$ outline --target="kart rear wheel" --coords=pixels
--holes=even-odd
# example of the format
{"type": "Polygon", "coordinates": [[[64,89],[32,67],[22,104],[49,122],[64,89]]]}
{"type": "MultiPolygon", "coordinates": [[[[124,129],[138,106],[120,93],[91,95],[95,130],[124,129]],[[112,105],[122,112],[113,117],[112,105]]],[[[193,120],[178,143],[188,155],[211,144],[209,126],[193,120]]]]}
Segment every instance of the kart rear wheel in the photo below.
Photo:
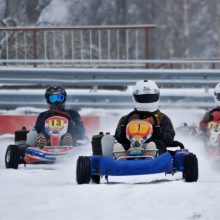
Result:
{"type": "Polygon", "coordinates": [[[92,182],[98,184],[100,183],[100,175],[91,175],[92,182]]]}
{"type": "Polygon", "coordinates": [[[104,136],[102,132],[100,132],[99,135],[94,135],[93,134],[91,143],[92,145],[92,149],[93,155],[102,155],[102,151],[101,140],[103,136],[104,136]]]}
{"type": "Polygon", "coordinates": [[[18,146],[14,145],[9,145],[7,148],[5,156],[5,166],[6,168],[10,168],[17,169],[19,164],[19,150],[18,146]]]}
{"type": "Polygon", "coordinates": [[[198,179],[198,160],[195,154],[189,153],[191,154],[186,155],[184,159],[184,171],[183,176],[186,182],[196,182],[198,179]]]}
{"type": "Polygon", "coordinates": [[[89,157],[84,156],[80,156],[77,161],[76,175],[77,183],[80,184],[88,184],[90,181],[90,161],[89,157]]]}

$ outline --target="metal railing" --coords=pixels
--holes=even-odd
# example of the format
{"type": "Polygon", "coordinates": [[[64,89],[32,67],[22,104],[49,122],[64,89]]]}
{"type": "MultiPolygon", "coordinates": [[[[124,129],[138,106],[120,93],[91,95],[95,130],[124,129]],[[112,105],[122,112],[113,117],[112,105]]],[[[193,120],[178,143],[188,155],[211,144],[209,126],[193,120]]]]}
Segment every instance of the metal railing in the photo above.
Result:
{"type": "MultiPolygon", "coordinates": [[[[70,27],[44,27],[32,28],[34,27],[26,28],[0,28],[0,56],[6,66],[8,65],[10,60],[15,60],[18,65],[20,59],[26,65],[30,64],[27,60],[33,60],[31,64],[37,66],[37,62],[34,60],[47,60],[47,62],[51,60],[72,60],[70,61],[79,60],[81,61],[86,60],[103,60],[101,59],[109,60],[113,59],[120,60],[122,59],[127,60],[132,59],[136,60],[141,59],[150,59],[150,31],[156,27],[156,25],[118,25],[116,26],[92,26],[70,27]]],[[[73,67],[74,62],[70,63],[73,67]]],[[[53,61],[52,64],[57,65],[53,61]]]]}
{"type": "Polygon", "coordinates": [[[59,68],[61,67],[108,68],[145,68],[154,69],[158,68],[171,69],[220,69],[220,58],[190,58],[182,60],[173,58],[169,60],[150,60],[151,54],[150,34],[152,30],[156,28],[156,25],[149,25],[126,25],[104,26],[87,26],[65,27],[32,27],[0,28],[0,66],[53,67],[59,68]]]}
{"type": "Polygon", "coordinates": [[[68,106],[75,108],[81,108],[85,107],[96,108],[132,108],[132,100],[131,95],[126,91],[110,91],[101,92],[98,88],[113,88],[111,87],[126,88],[130,85],[134,85],[137,80],[146,79],[152,79],[156,81],[161,89],[165,88],[169,88],[169,93],[165,93],[161,92],[161,106],[165,108],[173,108],[177,107],[188,108],[210,108],[214,106],[213,97],[213,93],[208,92],[220,81],[220,70],[203,69],[197,70],[192,70],[140,69],[70,69],[28,68],[6,68],[0,68],[0,84],[2,84],[0,92],[0,108],[10,109],[12,108],[29,106],[34,107],[46,107],[43,91],[36,90],[33,94],[33,90],[19,90],[19,88],[30,88],[35,89],[44,88],[52,84],[62,85],[69,89],[86,87],[86,90],[76,90],[68,95],[68,106]],[[186,88],[203,88],[199,94],[193,91],[189,93],[186,88]],[[186,89],[180,93],[172,88],[182,88],[186,89]]]}
{"type": "Polygon", "coordinates": [[[162,69],[85,69],[73,69],[29,68],[0,68],[0,84],[5,85],[38,85],[39,87],[46,86],[53,84],[61,85],[72,88],[77,88],[82,87],[93,88],[106,87],[104,88],[115,87],[125,88],[129,85],[134,85],[137,80],[148,79],[155,80],[160,87],[173,88],[213,88],[220,80],[220,70],[206,69],[194,70],[162,69]]]}
{"type": "Polygon", "coordinates": [[[191,69],[189,70],[196,69],[220,69],[220,59],[216,59],[193,59],[189,60],[185,59],[174,59],[164,60],[158,59],[150,60],[152,59],[145,60],[119,59],[121,60],[115,59],[83,59],[85,60],[77,59],[71,60],[67,59],[63,60],[64,59],[35,59],[37,60],[29,59],[26,60],[22,59],[10,59],[6,60],[4,59],[0,59],[0,67],[13,67],[11,66],[19,67],[30,67],[34,64],[36,64],[35,67],[44,68],[103,68],[125,68],[158,69],[191,69]]]}
{"type": "MultiPolygon", "coordinates": [[[[108,92],[102,93],[87,91],[83,91],[71,92],[67,90],[68,95],[67,102],[67,107],[76,109],[87,108],[107,108],[116,109],[129,108],[133,108],[133,104],[132,97],[130,93],[125,93],[121,92],[117,93],[108,92]]],[[[6,90],[2,93],[0,93],[0,109],[14,109],[18,107],[27,107],[48,108],[44,98],[44,94],[41,90],[38,94],[36,90],[33,94],[33,92],[29,90],[23,91],[12,91],[6,90]]],[[[160,106],[163,108],[204,108],[206,109],[214,107],[214,102],[212,93],[207,93],[201,92],[200,95],[187,94],[185,95],[181,94],[181,95],[169,93],[170,94],[164,94],[162,89],[162,92],[160,102],[160,106]]]]}

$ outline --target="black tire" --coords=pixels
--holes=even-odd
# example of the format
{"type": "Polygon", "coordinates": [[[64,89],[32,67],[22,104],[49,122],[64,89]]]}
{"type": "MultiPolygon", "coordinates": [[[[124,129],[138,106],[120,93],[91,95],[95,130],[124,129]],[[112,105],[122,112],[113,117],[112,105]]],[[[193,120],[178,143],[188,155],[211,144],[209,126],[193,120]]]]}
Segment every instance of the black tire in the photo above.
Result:
{"type": "Polygon", "coordinates": [[[18,146],[14,145],[9,145],[6,151],[5,158],[5,166],[6,168],[10,168],[17,169],[19,164],[19,150],[18,146]]]}
{"type": "Polygon", "coordinates": [[[198,160],[195,154],[189,153],[191,154],[186,155],[184,159],[184,171],[183,176],[186,182],[196,182],[198,179],[198,160]]]}
{"type": "Polygon", "coordinates": [[[101,139],[103,138],[104,134],[101,132],[97,135],[92,136],[92,142],[91,140],[92,148],[93,155],[102,155],[102,150],[101,139]]]}
{"type": "Polygon", "coordinates": [[[90,161],[89,157],[80,156],[77,161],[76,175],[77,183],[80,184],[88,184],[90,181],[90,161]]]}
{"type": "Polygon", "coordinates": [[[98,184],[100,183],[100,175],[91,175],[92,182],[98,184]]]}

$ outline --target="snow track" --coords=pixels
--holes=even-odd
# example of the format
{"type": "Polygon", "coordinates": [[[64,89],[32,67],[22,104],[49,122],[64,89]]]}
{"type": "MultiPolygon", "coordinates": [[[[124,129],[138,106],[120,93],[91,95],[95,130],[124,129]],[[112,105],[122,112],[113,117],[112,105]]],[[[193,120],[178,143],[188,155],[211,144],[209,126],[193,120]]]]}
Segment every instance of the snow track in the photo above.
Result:
{"type": "MultiPolygon", "coordinates": [[[[208,219],[215,220],[219,219],[220,189],[220,171],[214,170],[210,162],[206,158],[202,149],[202,143],[198,140],[187,137],[182,137],[177,135],[177,139],[183,142],[188,149],[197,154],[199,162],[199,180],[195,183],[185,183],[181,178],[180,173],[173,176],[161,174],[144,176],[118,177],[109,177],[109,185],[103,178],[100,184],[77,185],[75,178],[76,168],[76,161],[79,155],[91,155],[91,146],[76,148],[74,158],[59,164],[51,165],[30,165],[25,167],[20,165],[18,170],[8,169],[4,169],[4,156],[7,145],[13,143],[13,136],[1,136],[0,141],[1,145],[0,150],[0,220],[24,220],[28,219],[37,220],[41,219],[54,220],[67,219],[82,220],[93,219],[97,220],[102,219],[124,219],[157,220],[176,219],[180,220],[191,219],[208,219]]],[[[180,121],[185,119],[194,120],[198,119],[189,112],[179,112],[178,114],[171,112],[166,112],[174,122],[174,125],[178,126],[180,121]]],[[[194,113],[198,116],[200,112],[194,113]]]]}

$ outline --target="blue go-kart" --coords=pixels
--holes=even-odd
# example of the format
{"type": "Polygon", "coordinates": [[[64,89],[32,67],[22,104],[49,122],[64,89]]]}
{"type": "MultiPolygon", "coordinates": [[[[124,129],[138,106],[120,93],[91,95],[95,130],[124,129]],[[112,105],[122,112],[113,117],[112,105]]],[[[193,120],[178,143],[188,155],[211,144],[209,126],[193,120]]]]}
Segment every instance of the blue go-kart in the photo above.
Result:
{"type": "MultiPolygon", "coordinates": [[[[154,143],[150,142],[146,145],[146,140],[150,138],[154,128],[150,123],[142,120],[133,120],[127,124],[126,131],[127,137],[131,144],[130,145],[128,150],[126,150],[119,144],[115,142],[115,138],[109,134],[105,134],[101,133],[92,137],[92,144],[93,156],[80,156],[77,161],[76,174],[76,179],[78,184],[89,184],[91,179],[93,183],[100,183],[100,178],[104,176],[107,180],[109,176],[122,176],[137,175],[158,174],[156,173],[174,174],[177,172],[183,172],[183,179],[187,182],[196,182],[198,179],[198,161],[196,155],[185,149],[183,144],[177,141],[174,141],[171,147],[175,147],[175,150],[168,150],[164,153],[158,154],[157,149],[154,143]]],[[[156,121],[155,117],[153,121],[156,121]]]]}

